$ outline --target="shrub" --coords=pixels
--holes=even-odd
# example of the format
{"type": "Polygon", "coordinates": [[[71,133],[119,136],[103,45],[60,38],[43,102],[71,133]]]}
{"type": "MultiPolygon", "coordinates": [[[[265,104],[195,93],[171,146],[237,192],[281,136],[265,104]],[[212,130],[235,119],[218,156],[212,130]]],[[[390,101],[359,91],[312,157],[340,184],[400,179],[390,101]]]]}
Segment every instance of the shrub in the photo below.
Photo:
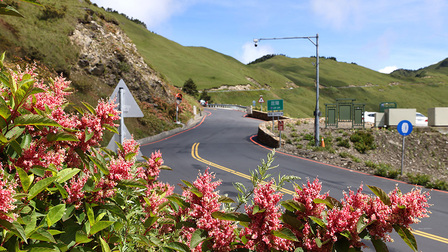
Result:
{"type": "Polygon", "coordinates": [[[65,6],[65,5],[60,8],[58,8],[53,5],[45,5],[43,11],[42,9],[42,14],[39,18],[42,20],[56,19],[60,19],[64,17],[67,10],[67,6],[65,6]]]}
{"type": "Polygon", "coordinates": [[[308,133],[304,135],[303,138],[305,140],[310,141],[314,141],[314,136],[315,135],[311,134],[308,133]]]}
{"type": "Polygon", "coordinates": [[[376,148],[376,146],[374,140],[374,136],[369,132],[362,131],[358,131],[356,132],[350,136],[350,141],[354,143],[354,148],[361,153],[365,153],[369,150],[372,150],[376,148]]]}
{"type": "Polygon", "coordinates": [[[410,181],[410,183],[419,185],[426,186],[430,183],[431,179],[429,175],[428,174],[416,173],[418,174],[407,173],[407,175],[410,181]]]}
{"type": "Polygon", "coordinates": [[[350,148],[351,144],[350,146],[350,143],[348,139],[342,139],[337,142],[337,146],[341,147],[350,148]]]}
{"type": "Polygon", "coordinates": [[[184,181],[182,194],[173,194],[174,188],[157,180],[161,169],[166,168],[160,152],[154,152],[142,162],[135,162],[139,148],[137,142],[131,139],[119,145],[116,153],[98,145],[105,130],[116,132],[114,121],[118,119],[116,105],[101,100],[96,107],[84,103],[84,107],[78,108],[79,114],[69,114],[65,112],[68,81],[58,76],[49,86],[39,79],[33,68],[28,68],[24,71],[11,72],[3,67],[3,55],[0,59],[0,104],[0,130],[0,193],[1,197],[0,226],[0,251],[144,251],[148,249],[152,251],[305,251],[321,250],[328,251],[335,247],[340,251],[360,250],[364,246],[363,241],[370,238],[375,247],[387,248],[385,242],[391,240],[387,231],[400,230],[411,249],[416,250],[416,242],[409,226],[428,216],[428,203],[429,193],[416,189],[404,194],[397,188],[388,194],[377,187],[368,186],[375,195],[362,193],[363,185],[355,192],[350,191],[339,201],[321,193],[322,185],[317,179],[301,186],[294,185],[295,194],[292,199],[283,201],[280,191],[287,182],[294,182],[299,177],[291,176],[280,176],[275,181],[268,172],[273,169],[274,153],[270,153],[257,170],[251,171],[252,188],[247,190],[243,184],[234,184],[238,192],[237,202],[218,193],[217,188],[220,184],[208,169],[193,182],[184,181]],[[237,211],[244,204],[244,212],[237,211]]]}

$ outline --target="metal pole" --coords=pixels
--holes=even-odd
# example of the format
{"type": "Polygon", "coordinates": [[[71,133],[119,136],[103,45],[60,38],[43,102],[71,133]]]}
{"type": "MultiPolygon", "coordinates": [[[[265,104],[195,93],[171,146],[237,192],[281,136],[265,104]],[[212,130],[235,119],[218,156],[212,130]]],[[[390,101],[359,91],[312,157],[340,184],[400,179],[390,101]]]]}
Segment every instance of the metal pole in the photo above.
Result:
{"type": "Polygon", "coordinates": [[[319,51],[318,46],[319,48],[319,44],[318,40],[319,36],[317,33],[316,36],[300,37],[293,37],[271,38],[264,38],[254,39],[255,46],[257,46],[259,41],[264,40],[273,40],[294,39],[307,39],[316,46],[316,107],[314,112],[315,114],[315,146],[319,146],[319,113],[320,115],[319,106],[319,51]],[[314,38],[317,40],[315,42],[311,39],[314,38]]]}
{"type": "Polygon", "coordinates": [[[180,122],[178,120],[178,105],[176,102],[176,123],[180,122]]]}
{"type": "Polygon", "coordinates": [[[120,87],[118,91],[119,93],[119,105],[120,103],[119,109],[121,113],[120,120],[119,132],[120,138],[120,144],[123,145],[124,139],[124,88],[120,87]]]}
{"type": "Polygon", "coordinates": [[[401,169],[401,175],[403,175],[404,158],[405,156],[405,136],[403,136],[402,149],[402,154],[401,169]]]}
{"type": "Polygon", "coordinates": [[[318,39],[318,34],[316,34],[316,45],[315,43],[316,49],[316,96],[315,123],[315,146],[319,146],[319,118],[320,114],[319,107],[319,58],[318,39]]]}

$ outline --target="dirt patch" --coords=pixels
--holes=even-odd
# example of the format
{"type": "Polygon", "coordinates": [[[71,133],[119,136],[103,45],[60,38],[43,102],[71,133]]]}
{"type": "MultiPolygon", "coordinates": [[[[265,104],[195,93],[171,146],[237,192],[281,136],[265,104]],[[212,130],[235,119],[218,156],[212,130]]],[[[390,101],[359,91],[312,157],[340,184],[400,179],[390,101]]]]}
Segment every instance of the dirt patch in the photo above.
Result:
{"type": "MultiPolygon", "coordinates": [[[[290,119],[285,122],[286,127],[282,134],[283,146],[278,150],[322,162],[372,174],[376,174],[385,169],[396,174],[400,180],[410,182],[413,176],[428,175],[432,182],[448,182],[448,136],[430,128],[414,128],[413,133],[405,138],[405,154],[403,175],[400,175],[403,137],[394,129],[378,129],[369,127],[365,129],[337,128],[320,128],[320,134],[324,139],[325,147],[314,147],[314,124],[312,120],[296,119],[290,119]],[[365,150],[354,142],[357,138],[352,136],[360,133],[366,135],[371,135],[373,139],[372,149],[365,148],[365,150]]],[[[272,129],[272,122],[267,122],[267,128],[272,129]]]]}

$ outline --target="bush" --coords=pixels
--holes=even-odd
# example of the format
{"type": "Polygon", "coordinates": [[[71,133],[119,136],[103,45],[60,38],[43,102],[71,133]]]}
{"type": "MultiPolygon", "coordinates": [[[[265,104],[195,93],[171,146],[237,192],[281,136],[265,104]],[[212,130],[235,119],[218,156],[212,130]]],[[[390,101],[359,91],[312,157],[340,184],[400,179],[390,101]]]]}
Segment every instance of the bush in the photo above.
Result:
{"type": "Polygon", "coordinates": [[[411,184],[415,184],[425,186],[425,187],[430,183],[431,179],[429,175],[420,173],[415,174],[409,173],[405,174],[407,175],[409,179],[411,184]]]}
{"type": "Polygon", "coordinates": [[[351,147],[350,143],[348,139],[342,139],[337,142],[337,146],[342,147],[349,148],[351,147]]]}
{"type": "Polygon", "coordinates": [[[363,154],[367,152],[368,150],[372,150],[376,148],[376,146],[374,140],[374,136],[369,132],[362,131],[358,131],[356,132],[350,136],[350,141],[354,143],[354,148],[358,151],[363,154]]]}
{"type": "Polygon", "coordinates": [[[67,6],[63,5],[60,9],[56,7],[53,5],[45,5],[43,11],[42,9],[42,14],[39,18],[42,20],[56,19],[60,19],[64,17],[67,10],[67,6]]]}
{"type": "Polygon", "coordinates": [[[273,169],[274,153],[268,154],[268,158],[251,173],[252,188],[247,189],[241,182],[234,184],[238,193],[237,202],[218,193],[217,188],[221,183],[208,169],[193,182],[184,181],[182,194],[173,194],[174,188],[157,180],[161,169],[166,169],[160,152],[153,153],[142,162],[135,161],[140,146],[133,139],[127,140],[115,152],[99,146],[103,133],[108,130],[116,132],[114,121],[119,119],[116,105],[101,100],[96,107],[84,103],[78,114],[69,114],[65,112],[68,81],[58,76],[51,84],[38,80],[38,76],[31,67],[11,74],[10,70],[3,67],[4,53],[0,59],[0,88],[1,92],[0,127],[0,193],[1,197],[0,228],[0,251],[242,251],[329,251],[336,247],[341,251],[361,250],[365,239],[371,239],[375,247],[385,248],[389,235],[384,230],[399,230],[406,233],[406,243],[416,251],[416,241],[410,230],[410,225],[427,216],[429,193],[416,189],[404,194],[397,188],[388,194],[379,188],[368,186],[375,195],[370,195],[362,192],[362,186],[356,191],[350,191],[339,201],[321,193],[322,185],[317,178],[301,186],[295,185],[295,195],[290,200],[282,201],[282,189],[286,183],[293,182],[300,178],[293,176],[279,176],[276,181],[268,172],[273,169]],[[243,204],[244,210],[238,211],[243,204]]]}

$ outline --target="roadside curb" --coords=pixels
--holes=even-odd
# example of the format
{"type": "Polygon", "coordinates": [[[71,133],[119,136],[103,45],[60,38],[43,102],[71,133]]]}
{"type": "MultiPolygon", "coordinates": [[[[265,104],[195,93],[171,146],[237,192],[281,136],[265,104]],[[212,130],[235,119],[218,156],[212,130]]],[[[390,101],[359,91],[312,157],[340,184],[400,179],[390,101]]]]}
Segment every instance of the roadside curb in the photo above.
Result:
{"type": "Polygon", "coordinates": [[[192,119],[191,119],[186,123],[188,124],[182,124],[183,126],[182,127],[167,131],[165,131],[159,134],[141,139],[137,140],[136,140],[141,146],[149,144],[153,142],[159,141],[173,135],[189,129],[194,127],[200,123],[206,115],[203,111],[202,113],[197,115],[192,119]]]}

